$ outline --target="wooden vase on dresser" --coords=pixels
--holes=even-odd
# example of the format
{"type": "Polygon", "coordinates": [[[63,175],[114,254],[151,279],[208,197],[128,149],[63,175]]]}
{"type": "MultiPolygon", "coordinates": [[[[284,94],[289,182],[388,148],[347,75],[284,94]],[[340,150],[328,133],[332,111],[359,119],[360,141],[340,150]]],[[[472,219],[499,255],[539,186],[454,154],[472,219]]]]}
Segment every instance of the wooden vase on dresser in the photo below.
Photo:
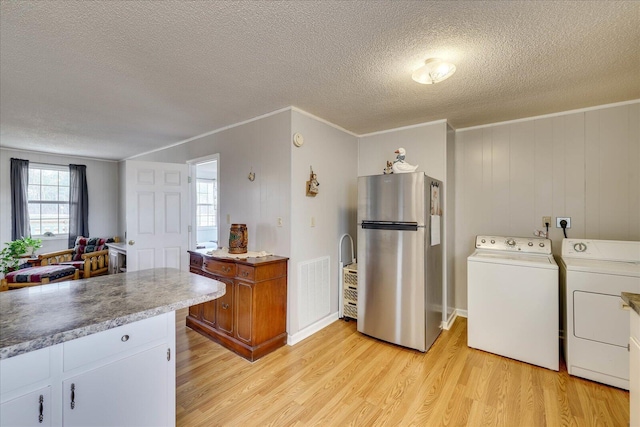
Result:
{"type": "Polygon", "coordinates": [[[187,326],[205,335],[250,361],[254,361],[286,344],[287,338],[286,326],[287,276],[287,257],[271,256],[258,258],[234,259],[213,257],[196,251],[190,251],[190,272],[224,282],[227,288],[224,296],[216,300],[190,307],[186,322],[187,326]]]}

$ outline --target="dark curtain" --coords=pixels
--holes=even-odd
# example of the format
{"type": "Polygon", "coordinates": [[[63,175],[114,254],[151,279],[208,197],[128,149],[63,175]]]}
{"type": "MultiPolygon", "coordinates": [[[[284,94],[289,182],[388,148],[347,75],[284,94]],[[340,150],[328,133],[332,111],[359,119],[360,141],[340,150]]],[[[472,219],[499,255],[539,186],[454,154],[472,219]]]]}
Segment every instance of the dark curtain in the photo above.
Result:
{"type": "Polygon", "coordinates": [[[16,240],[25,237],[31,237],[30,229],[28,207],[28,188],[29,166],[29,161],[15,158],[11,158],[10,169],[11,200],[12,208],[12,240],[16,240]]]}
{"type": "Polygon", "coordinates": [[[68,247],[73,249],[77,236],[89,237],[88,213],[89,209],[88,190],[86,178],[86,166],[69,164],[70,174],[69,223],[69,234],[68,247]]]}

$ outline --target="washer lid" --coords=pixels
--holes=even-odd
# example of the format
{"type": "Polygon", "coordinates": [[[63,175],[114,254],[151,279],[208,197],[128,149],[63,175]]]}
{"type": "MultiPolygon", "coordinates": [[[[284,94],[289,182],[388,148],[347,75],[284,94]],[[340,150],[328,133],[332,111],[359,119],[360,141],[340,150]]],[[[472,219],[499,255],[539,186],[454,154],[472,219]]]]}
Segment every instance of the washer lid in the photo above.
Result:
{"type": "Polygon", "coordinates": [[[559,269],[552,255],[535,255],[518,253],[498,252],[494,252],[481,250],[477,250],[472,255],[468,257],[468,261],[473,262],[481,262],[497,264],[511,265],[533,267],[538,268],[559,269]]]}
{"type": "Polygon", "coordinates": [[[636,277],[640,277],[640,263],[634,262],[622,262],[599,260],[581,259],[561,257],[561,262],[565,267],[567,271],[580,271],[605,274],[627,276],[636,277]]]}

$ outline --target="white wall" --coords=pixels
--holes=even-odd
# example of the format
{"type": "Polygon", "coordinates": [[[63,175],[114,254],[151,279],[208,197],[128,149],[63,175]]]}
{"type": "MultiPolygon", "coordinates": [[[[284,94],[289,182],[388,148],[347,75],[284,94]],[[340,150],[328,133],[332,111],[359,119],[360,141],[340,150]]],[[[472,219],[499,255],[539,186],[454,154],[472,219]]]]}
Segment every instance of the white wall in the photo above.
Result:
{"type": "Polygon", "coordinates": [[[466,274],[466,258],[473,250],[475,236],[479,234],[506,236],[533,236],[534,229],[542,229],[542,216],[552,216],[553,227],[550,231],[554,253],[559,254],[563,230],[555,228],[555,218],[561,216],[571,217],[571,229],[567,230],[569,237],[617,240],[640,240],[640,103],[604,107],[583,111],[456,131],[456,238],[455,249],[456,307],[463,310],[467,308],[466,274]]]}
{"type": "Polygon", "coordinates": [[[454,212],[453,183],[448,183],[450,179],[455,181],[454,167],[455,145],[455,133],[444,120],[419,125],[396,129],[363,136],[359,138],[358,165],[358,176],[365,176],[382,174],[387,161],[393,161],[396,157],[395,150],[402,146],[407,152],[406,161],[411,164],[419,166],[417,170],[443,182],[445,189],[443,200],[444,205],[442,226],[444,230],[443,241],[443,279],[446,310],[443,314],[443,320],[447,321],[453,313],[454,287],[453,267],[450,263],[454,256],[453,239],[454,212]]]}
{"type": "Polygon", "coordinates": [[[230,225],[226,220],[228,214],[231,223],[245,223],[248,228],[248,250],[269,251],[282,256],[290,256],[290,169],[291,157],[290,144],[291,112],[287,110],[202,137],[189,142],[136,158],[133,160],[176,163],[180,163],[218,153],[220,154],[219,208],[220,212],[219,245],[228,246],[230,225]],[[248,174],[252,169],[256,176],[254,182],[248,181],[248,174]],[[277,217],[282,217],[285,226],[277,227],[277,217]]]}
{"type": "Polygon", "coordinates": [[[220,197],[219,202],[221,221],[220,244],[224,244],[229,234],[229,226],[226,222],[226,215],[231,214],[231,222],[246,223],[249,230],[249,249],[270,251],[278,255],[289,257],[288,318],[288,333],[299,338],[309,331],[300,331],[298,320],[297,266],[299,262],[328,255],[331,259],[331,312],[334,319],[338,315],[338,239],[341,234],[348,232],[355,236],[355,223],[357,144],[355,137],[299,111],[287,110],[214,133],[177,146],[135,158],[135,160],[180,163],[217,153],[220,153],[220,197]],[[320,182],[320,194],[314,198],[305,197],[305,183],[309,178],[309,165],[314,168],[320,182]],[[306,141],[300,149],[293,146],[292,137],[295,132],[302,133],[306,141]],[[252,169],[256,176],[255,182],[248,181],[247,176],[252,169]],[[310,217],[315,216],[316,226],[310,227],[310,217]],[[282,218],[283,226],[277,227],[277,218],[282,218]]]}
{"type": "Polygon", "coordinates": [[[300,331],[304,325],[299,325],[299,312],[298,297],[297,269],[298,263],[326,256],[330,257],[330,317],[336,318],[339,310],[339,268],[338,245],[339,239],[344,233],[348,233],[355,239],[357,192],[357,138],[306,114],[292,110],[291,133],[288,142],[291,152],[291,257],[289,265],[289,334],[294,335],[300,331]],[[315,197],[306,197],[306,183],[309,179],[310,165],[317,175],[319,183],[319,194],[315,197]],[[292,143],[293,133],[301,133],[305,139],[302,147],[295,147],[292,143]],[[311,217],[315,217],[315,227],[311,227],[311,217]]]}
{"type": "Polygon", "coordinates": [[[446,244],[446,254],[445,275],[444,280],[446,291],[445,296],[446,314],[445,321],[453,318],[453,314],[456,308],[455,301],[455,199],[455,190],[456,186],[455,175],[455,130],[447,124],[446,139],[446,185],[443,199],[446,207],[444,236],[446,244]]]}
{"type": "MultiPolygon", "coordinates": [[[[118,235],[118,163],[111,161],[94,160],[74,157],[5,149],[0,149],[0,240],[3,248],[5,242],[11,241],[11,207],[10,184],[10,158],[18,158],[44,164],[67,165],[71,163],[87,165],[87,182],[89,194],[89,230],[91,236],[100,237],[112,237],[118,235]]],[[[68,236],[61,239],[43,240],[43,247],[36,252],[41,253],[67,249],[68,245],[68,236]]]]}
{"type": "Polygon", "coordinates": [[[359,137],[358,166],[358,176],[378,175],[383,173],[387,161],[394,161],[396,157],[395,150],[401,146],[407,151],[406,161],[411,164],[419,166],[417,170],[424,172],[431,177],[446,182],[446,164],[445,160],[446,152],[446,138],[447,126],[446,121],[438,121],[415,126],[367,135],[359,137]]]}

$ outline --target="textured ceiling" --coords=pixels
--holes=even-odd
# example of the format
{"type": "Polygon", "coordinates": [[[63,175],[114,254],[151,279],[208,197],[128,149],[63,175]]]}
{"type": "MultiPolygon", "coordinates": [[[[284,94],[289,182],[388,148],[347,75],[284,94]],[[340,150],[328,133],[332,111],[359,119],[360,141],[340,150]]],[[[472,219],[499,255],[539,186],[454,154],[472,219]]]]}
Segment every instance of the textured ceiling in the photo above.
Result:
{"type": "Polygon", "coordinates": [[[118,160],[152,150],[292,105],[358,134],[443,119],[458,128],[640,98],[640,2],[448,1],[321,1],[249,1],[149,2],[145,1],[47,2],[2,0],[0,14],[0,146],[118,160]],[[411,72],[429,57],[441,57],[458,65],[456,75],[438,85],[419,85],[410,79],[411,72]]]}

